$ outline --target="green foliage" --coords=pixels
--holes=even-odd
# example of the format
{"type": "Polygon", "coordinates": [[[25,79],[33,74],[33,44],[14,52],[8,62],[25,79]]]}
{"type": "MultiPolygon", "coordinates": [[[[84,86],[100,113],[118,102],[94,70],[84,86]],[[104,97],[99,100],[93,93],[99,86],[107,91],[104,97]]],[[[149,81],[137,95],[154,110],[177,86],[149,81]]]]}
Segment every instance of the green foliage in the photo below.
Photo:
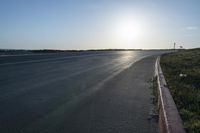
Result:
{"type": "Polygon", "coordinates": [[[192,49],[190,50],[185,50],[174,53],[163,55],[161,58],[161,66],[166,79],[168,84],[168,86],[176,104],[180,114],[183,120],[185,128],[186,128],[187,132],[192,133],[199,133],[200,131],[200,49],[192,49]]]}

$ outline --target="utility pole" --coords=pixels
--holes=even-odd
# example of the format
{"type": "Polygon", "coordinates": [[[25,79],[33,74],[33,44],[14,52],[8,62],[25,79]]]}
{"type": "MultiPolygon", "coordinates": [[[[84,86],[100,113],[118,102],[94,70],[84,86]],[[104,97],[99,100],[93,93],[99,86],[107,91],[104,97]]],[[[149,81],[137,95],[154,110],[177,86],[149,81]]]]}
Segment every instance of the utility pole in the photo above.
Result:
{"type": "Polygon", "coordinates": [[[176,48],[176,43],[174,41],[174,52],[176,48]]]}

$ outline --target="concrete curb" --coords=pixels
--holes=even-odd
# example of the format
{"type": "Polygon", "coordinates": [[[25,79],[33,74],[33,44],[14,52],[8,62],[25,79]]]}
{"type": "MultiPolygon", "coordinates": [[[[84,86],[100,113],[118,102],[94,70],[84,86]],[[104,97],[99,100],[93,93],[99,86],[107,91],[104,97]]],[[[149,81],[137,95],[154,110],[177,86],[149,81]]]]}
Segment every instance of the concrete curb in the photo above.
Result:
{"type": "Polygon", "coordinates": [[[186,133],[183,126],[182,121],[178,112],[177,108],[173,99],[168,88],[167,87],[166,81],[163,74],[160,64],[160,56],[159,56],[156,61],[155,66],[155,76],[157,77],[158,89],[159,96],[158,98],[159,116],[159,125],[160,133],[186,133]]]}

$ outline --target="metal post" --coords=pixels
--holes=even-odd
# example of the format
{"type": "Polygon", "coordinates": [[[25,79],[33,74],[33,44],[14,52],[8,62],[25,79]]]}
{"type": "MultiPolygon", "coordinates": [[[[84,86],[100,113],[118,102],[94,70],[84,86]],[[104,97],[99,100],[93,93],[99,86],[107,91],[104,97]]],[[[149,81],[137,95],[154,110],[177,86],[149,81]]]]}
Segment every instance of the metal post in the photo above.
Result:
{"type": "Polygon", "coordinates": [[[176,43],[174,41],[174,52],[176,48],[176,43]]]}

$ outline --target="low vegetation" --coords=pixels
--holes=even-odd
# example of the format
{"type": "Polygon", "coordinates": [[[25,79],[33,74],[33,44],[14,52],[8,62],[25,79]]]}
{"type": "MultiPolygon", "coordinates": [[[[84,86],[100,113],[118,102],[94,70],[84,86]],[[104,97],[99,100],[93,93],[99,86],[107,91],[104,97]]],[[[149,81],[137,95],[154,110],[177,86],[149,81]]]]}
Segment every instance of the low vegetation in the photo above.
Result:
{"type": "Polygon", "coordinates": [[[151,96],[152,107],[149,113],[148,119],[152,129],[156,132],[154,133],[158,133],[159,131],[158,125],[159,117],[159,112],[158,108],[159,110],[158,103],[158,88],[157,77],[158,76],[154,77],[150,80],[149,79],[150,88],[152,93],[151,94],[152,98],[151,96]]]}
{"type": "Polygon", "coordinates": [[[158,94],[158,89],[157,76],[155,76],[154,78],[153,76],[152,83],[152,88],[153,102],[154,106],[155,104],[155,109],[158,114],[158,107],[159,109],[158,104],[158,96],[159,92],[158,94]]]}
{"type": "Polygon", "coordinates": [[[161,58],[161,66],[164,74],[167,81],[168,86],[176,104],[182,119],[184,123],[185,130],[189,133],[200,133],[200,48],[196,49],[186,50],[181,50],[181,51],[169,54],[163,55],[161,58]]]}

